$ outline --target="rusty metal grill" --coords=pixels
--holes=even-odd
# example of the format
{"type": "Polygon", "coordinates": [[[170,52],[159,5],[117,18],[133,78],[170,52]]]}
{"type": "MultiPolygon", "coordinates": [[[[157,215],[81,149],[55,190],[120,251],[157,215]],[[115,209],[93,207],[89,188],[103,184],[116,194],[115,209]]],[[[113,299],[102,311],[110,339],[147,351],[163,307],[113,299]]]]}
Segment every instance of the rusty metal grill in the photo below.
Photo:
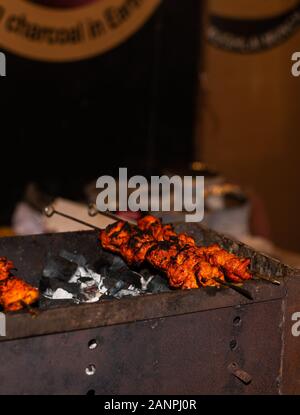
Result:
{"type": "MultiPolygon", "coordinates": [[[[257,394],[300,393],[300,340],[291,333],[293,313],[298,312],[300,289],[299,271],[290,268],[273,259],[256,252],[244,245],[196,225],[180,224],[177,228],[193,235],[198,242],[203,244],[220,243],[223,247],[243,256],[252,257],[252,270],[281,279],[281,286],[276,286],[263,281],[249,281],[244,285],[252,294],[254,301],[250,301],[230,289],[203,289],[188,291],[173,291],[120,299],[108,299],[92,304],[59,304],[53,307],[43,307],[36,318],[24,311],[7,315],[7,337],[0,337],[0,394],[7,394],[189,394],[257,394]]],[[[0,239],[0,252],[14,261],[18,268],[18,274],[31,283],[38,285],[49,252],[56,256],[63,249],[76,254],[81,254],[91,263],[96,263],[101,252],[95,231],[10,238],[0,239]]]]}

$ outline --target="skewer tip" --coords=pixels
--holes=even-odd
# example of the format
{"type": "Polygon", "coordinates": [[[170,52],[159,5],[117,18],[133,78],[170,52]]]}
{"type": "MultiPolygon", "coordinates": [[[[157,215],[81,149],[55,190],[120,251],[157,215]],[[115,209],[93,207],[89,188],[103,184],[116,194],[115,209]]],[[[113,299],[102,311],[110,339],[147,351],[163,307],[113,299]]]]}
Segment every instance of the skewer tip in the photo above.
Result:
{"type": "Polygon", "coordinates": [[[97,215],[99,212],[95,204],[94,203],[90,203],[88,206],[88,212],[89,216],[93,217],[97,216],[97,215]]]}
{"type": "Polygon", "coordinates": [[[48,205],[50,206],[46,206],[44,209],[44,212],[46,216],[50,218],[51,217],[54,215],[55,211],[54,207],[52,205],[48,205]]]}

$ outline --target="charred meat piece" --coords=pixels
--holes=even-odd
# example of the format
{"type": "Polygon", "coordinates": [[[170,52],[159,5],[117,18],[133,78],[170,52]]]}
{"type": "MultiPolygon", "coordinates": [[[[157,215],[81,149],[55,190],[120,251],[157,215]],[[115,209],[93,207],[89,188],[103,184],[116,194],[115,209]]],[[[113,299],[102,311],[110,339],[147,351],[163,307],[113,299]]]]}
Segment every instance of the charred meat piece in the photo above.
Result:
{"type": "Polygon", "coordinates": [[[11,271],[14,267],[14,266],[13,262],[8,260],[6,257],[0,257],[0,281],[6,280],[10,275],[11,271]]]}
{"type": "Polygon", "coordinates": [[[107,226],[107,228],[103,230],[100,234],[100,239],[102,247],[109,250],[113,252],[119,253],[122,245],[127,243],[130,238],[131,234],[131,229],[130,225],[126,222],[122,221],[117,222],[107,226]]]}
{"type": "Polygon", "coordinates": [[[250,259],[240,259],[235,255],[226,251],[219,246],[215,244],[205,249],[205,255],[210,263],[215,266],[224,268],[227,278],[234,282],[240,282],[244,280],[249,280],[252,276],[248,269],[250,263],[250,259]]]}
{"type": "Polygon", "coordinates": [[[146,255],[148,251],[156,242],[150,234],[144,233],[138,228],[132,228],[130,236],[127,243],[123,244],[120,249],[120,253],[129,265],[134,265],[132,264],[138,265],[142,264],[145,260],[146,255]]]}
{"type": "Polygon", "coordinates": [[[39,297],[39,293],[38,289],[32,286],[21,279],[16,277],[11,277],[3,281],[0,285],[0,305],[3,307],[4,311],[17,311],[23,308],[27,305],[31,305],[37,301],[39,297]]]}
{"type": "MultiPolygon", "coordinates": [[[[207,262],[213,266],[216,271],[216,267],[220,269],[217,277],[222,279],[223,273],[225,273],[227,278],[231,281],[236,283],[251,279],[252,276],[248,269],[250,263],[250,259],[240,259],[235,255],[224,250],[218,245],[216,244],[209,247],[197,247],[200,254],[205,256],[207,262]]],[[[177,234],[168,227],[171,225],[162,225],[159,219],[149,215],[147,215],[138,222],[138,226],[151,232],[153,236],[158,235],[164,239],[162,240],[172,241],[176,240],[179,245],[183,247],[186,246],[196,246],[195,240],[187,235],[182,233],[181,234],[177,234]]]]}
{"type": "Polygon", "coordinates": [[[159,270],[166,272],[170,264],[175,258],[178,253],[178,245],[165,241],[159,242],[153,245],[153,246],[148,252],[146,258],[149,263],[154,267],[159,270]]]}
{"type": "Polygon", "coordinates": [[[138,221],[138,226],[130,225],[126,222],[120,221],[107,227],[100,235],[102,247],[115,253],[119,253],[129,265],[140,265],[144,262],[161,271],[168,277],[169,282],[172,287],[187,289],[210,286],[220,286],[216,278],[225,282],[225,277],[234,282],[240,282],[252,277],[248,269],[249,259],[241,259],[216,245],[209,247],[198,247],[193,238],[183,233],[177,235],[171,225],[162,225],[161,221],[150,215],[148,215],[138,221]]]}
{"type": "Polygon", "coordinates": [[[190,237],[185,234],[177,234],[174,230],[173,226],[171,224],[163,225],[159,219],[152,216],[152,215],[148,215],[138,220],[138,227],[142,230],[150,233],[155,240],[159,241],[163,241],[178,242],[181,246],[188,245],[195,245],[194,239],[190,237]]]}
{"type": "Polygon", "coordinates": [[[5,257],[0,257],[0,306],[6,311],[16,311],[22,309],[26,305],[32,304],[37,301],[39,297],[39,293],[38,289],[33,287],[29,284],[19,278],[12,276],[11,272],[14,268],[14,264],[5,257]]]}

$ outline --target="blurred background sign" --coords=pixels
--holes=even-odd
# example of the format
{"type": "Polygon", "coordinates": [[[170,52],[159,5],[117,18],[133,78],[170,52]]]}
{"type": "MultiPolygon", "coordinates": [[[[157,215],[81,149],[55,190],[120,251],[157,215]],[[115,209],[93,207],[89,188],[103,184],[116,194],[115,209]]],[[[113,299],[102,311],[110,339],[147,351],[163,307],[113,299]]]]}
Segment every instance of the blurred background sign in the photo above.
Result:
{"type": "Polygon", "coordinates": [[[64,0],[59,2],[55,0],[0,0],[1,17],[0,26],[0,37],[2,46],[24,57],[40,60],[53,61],[65,61],[76,60],[98,55],[114,47],[125,40],[141,27],[159,5],[161,0],[64,0]]]}
{"type": "Polygon", "coordinates": [[[242,53],[254,53],[272,48],[278,45],[286,40],[296,32],[300,27],[300,3],[295,0],[290,1],[269,1],[261,2],[259,6],[253,8],[253,1],[250,8],[250,1],[242,1],[234,6],[230,1],[225,4],[220,1],[212,1],[209,19],[208,34],[208,39],[210,43],[222,49],[242,53]]]}
{"type": "Polygon", "coordinates": [[[0,47],[7,55],[7,76],[1,86],[0,112],[1,116],[1,131],[5,152],[0,168],[6,202],[0,205],[0,218],[3,225],[9,224],[15,204],[23,196],[26,185],[30,182],[37,183],[45,193],[70,199],[80,200],[85,199],[84,186],[91,182],[95,186],[96,179],[103,174],[115,175],[120,167],[129,167],[128,175],[139,174],[147,176],[159,172],[166,167],[187,166],[193,158],[194,147],[195,105],[198,87],[198,67],[201,36],[202,3],[197,0],[97,0],[89,2],[53,1],[0,0],[0,7],[5,11],[0,22],[0,47]],[[54,32],[41,32],[28,24],[35,23],[44,28],[74,28],[73,37],[75,45],[46,43],[54,32]],[[81,24],[85,26],[84,32],[87,37],[87,23],[100,17],[105,20],[105,32],[94,41],[85,37],[84,43],[75,44],[81,34],[81,24]],[[7,21],[16,15],[20,20],[11,22],[20,32],[6,32],[7,21]],[[39,41],[29,38],[35,34],[39,41]]]}

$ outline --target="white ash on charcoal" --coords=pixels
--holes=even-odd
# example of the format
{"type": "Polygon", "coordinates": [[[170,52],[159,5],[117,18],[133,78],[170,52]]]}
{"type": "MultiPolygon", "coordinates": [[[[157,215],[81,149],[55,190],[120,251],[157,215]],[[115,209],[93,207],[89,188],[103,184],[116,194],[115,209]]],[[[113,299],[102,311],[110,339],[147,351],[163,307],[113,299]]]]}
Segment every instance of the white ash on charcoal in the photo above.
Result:
{"type": "Polygon", "coordinates": [[[83,256],[65,251],[61,251],[59,255],[48,255],[40,283],[40,290],[43,295],[40,306],[49,307],[54,303],[89,303],[96,302],[103,299],[118,299],[130,296],[137,296],[145,294],[156,293],[170,290],[166,281],[163,277],[156,275],[148,269],[136,270],[130,269],[121,258],[115,255],[104,252],[100,254],[99,259],[96,264],[90,265],[83,256]]]}

